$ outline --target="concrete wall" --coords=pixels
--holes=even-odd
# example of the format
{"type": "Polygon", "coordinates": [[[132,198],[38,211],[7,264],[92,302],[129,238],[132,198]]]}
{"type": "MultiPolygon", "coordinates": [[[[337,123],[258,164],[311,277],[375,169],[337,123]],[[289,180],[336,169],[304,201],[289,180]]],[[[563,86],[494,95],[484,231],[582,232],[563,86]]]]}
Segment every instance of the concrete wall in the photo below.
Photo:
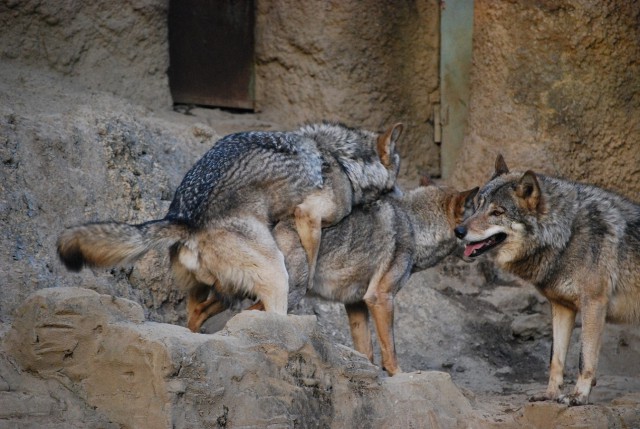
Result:
{"type": "Polygon", "coordinates": [[[477,0],[475,10],[474,47],[469,124],[468,132],[453,182],[465,186],[483,183],[491,174],[496,153],[502,151],[510,168],[529,168],[607,187],[637,200],[640,185],[640,3],[623,0],[507,1],[477,0]]]}
{"type": "MultiPolygon", "coordinates": [[[[382,0],[319,1],[257,0],[256,45],[256,89],[257,105],[265,118],[286,128],[293,128],[302,122],[330,119],[377,130],[399,121],[406,124],[401,150],[405,158],[404,171],[413,177],[419,170],[439,174],[438,147],[433,143],[432,104],[438,101],[438,2],[434,0],[415,2],[390,2],[382,0]]],[[[155,109],[167,109],[171,104],[166,72],[169,65],[166,19],[168,0],[144,0],[109,2],[37,1],[7,1],[0,2],[0,58],[55,70],[90,88],[114,93],[155,109]]]]}
{"type": "Polygon", "coordinates": [[[384,0],[316,1],[274,0],[258,2],[256,43],[257,63],[257,101],[265,116],[288,127],[304,121],[312,121],[324,118],[342,121],[353,126],[364,126],[375,130],[385,128],[393,122],[403,122],[406,126],[400,147],[404,160],[404,172],[412,176],[422,170],[439,175],[439,149],[433,142],[432,104],[438,102],[438,34],[439,4],[436,0],[392,2],[384,0]]]}
{"type": "Polygon", "coordinates": [[[50,69],[72,78],[79,83],[93,89],[110,92],[133,100],[144,105],[154,107],[167,107],[171,105],[171,100],[166,72],[169,64],[166,17],[168,9],[168,0],[132,0],[87,2],[67,0],[7,0],[0,3],[0,61],[13,60],[36,67],[50,69]]]}

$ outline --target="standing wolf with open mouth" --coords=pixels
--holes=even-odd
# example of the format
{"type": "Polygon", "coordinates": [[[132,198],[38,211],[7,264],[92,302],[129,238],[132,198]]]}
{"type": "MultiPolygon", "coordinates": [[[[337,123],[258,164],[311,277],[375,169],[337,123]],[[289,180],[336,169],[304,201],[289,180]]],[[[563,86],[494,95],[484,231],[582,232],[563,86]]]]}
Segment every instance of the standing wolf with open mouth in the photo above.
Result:
{"type": "Polygon", "coordinates": [[[552,314],[553,341],[549,381],[546,392],[530,399],[535,400],[555,400],[571,405],[587,404],[590,391],[596,380],[596,372],[605,321],[617,323],[640,323],[640,206],[618,195],[591,185],[581,184],[537,174],[531,171],[523,173],[509,172],[501,155],[497,157],[493,178],[477,193],[474,214],[455,228],[456,235],[468,242],[464,256],[475,257],[491,250],[499,267],[532,283],[550,301],[552,314]],[[570,339],[578,310],[582,319],[580,372],[573,394],[562,395],[563,372],[570,339]]]}
{"type": "Polygon", "coordinates": [[[192,308],[206,298],[212,285],[222,292],[247,294],[258,297],[268,311],[286,314],[287,308],[288,276],[282,255],[271,232],[272,226],[280,220],[293,217],[311,268],[315,266],[322,225],[334,224],[347,215],[353,206],[374,201],[381,195],[394,189],[399,166],[399,157],[395,149],[403,125],[396,124],[380,135],[365,130],[350,128],[340,124],[324,122],[305,126],[294,132],[248,132],[233,134],[221,139],[189,170],[177,190],[165,218],[136,225],[117,222],[93,223],[71,228],[62,233],[58,241],[58,254],[68,269],[78,271],[85,266],[106,267],[132,263],[151,249],[169,249],[176,282],[189,291],[187,308],[192,308]]]}

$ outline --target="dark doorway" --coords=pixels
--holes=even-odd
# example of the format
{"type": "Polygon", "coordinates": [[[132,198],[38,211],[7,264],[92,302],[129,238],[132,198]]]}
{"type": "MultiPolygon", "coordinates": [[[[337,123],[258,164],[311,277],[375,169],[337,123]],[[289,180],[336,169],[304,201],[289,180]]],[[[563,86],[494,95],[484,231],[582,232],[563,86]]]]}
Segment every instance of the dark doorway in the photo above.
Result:
{"type": "Polygon", "coordinates": [[[254,33],[255,15],[254,0],[170,0],[168,21],[170,65],[169,70],[170,88],[174,103],[248,109],[254,109],[254,33]]]}

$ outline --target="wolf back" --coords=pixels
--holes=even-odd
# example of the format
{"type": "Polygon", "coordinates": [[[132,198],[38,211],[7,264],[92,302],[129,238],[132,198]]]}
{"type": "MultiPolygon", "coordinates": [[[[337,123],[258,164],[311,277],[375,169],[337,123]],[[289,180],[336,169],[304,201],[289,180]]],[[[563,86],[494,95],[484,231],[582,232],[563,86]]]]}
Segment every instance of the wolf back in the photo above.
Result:
{"type": "Polygon", "coordinates": [[[394,188],[399,162],[391,134],[381,140],[377,134],[334,123],[320,123],[306,126],[294,132],[253,132],[234,134],[221,139],[189,171],[176,191],[174,199],[165,218],[129,228],[118,222],[84,225],[66,230],[58,239],[58,254],[70,270],[78,270],[84,266],[109,266],[132,262],[151,248],[171,247],[174,272],[178,271],[187,288],[218,283],[220,288],[236,287],[263,297],[268,310],[284,313],[286,309],[287,276],[282,256],[270,232],[270,227],[279,220],[292,214],[309,195],[320,193],[326,201],[339,200],[339,204],[333,204],[339,219],[351,211],[351,206],[372,200],[394,188]],[[172,236],[174,240],[172,245],[167,238],[172,236]]]}

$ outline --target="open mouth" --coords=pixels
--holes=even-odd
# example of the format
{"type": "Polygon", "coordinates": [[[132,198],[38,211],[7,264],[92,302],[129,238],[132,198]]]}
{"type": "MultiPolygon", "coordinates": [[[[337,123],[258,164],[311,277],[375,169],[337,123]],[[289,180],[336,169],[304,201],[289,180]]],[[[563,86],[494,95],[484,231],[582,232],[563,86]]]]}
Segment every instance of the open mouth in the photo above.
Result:
{"type": "Polygon", "coordinates": [[[501,243],[507,238],[507,233],[501,232],[481,241],[472,242],[466,245],[464,252],[464,256],[469,257],[476,257],[482,254],[495,247],[501,243]]]}

